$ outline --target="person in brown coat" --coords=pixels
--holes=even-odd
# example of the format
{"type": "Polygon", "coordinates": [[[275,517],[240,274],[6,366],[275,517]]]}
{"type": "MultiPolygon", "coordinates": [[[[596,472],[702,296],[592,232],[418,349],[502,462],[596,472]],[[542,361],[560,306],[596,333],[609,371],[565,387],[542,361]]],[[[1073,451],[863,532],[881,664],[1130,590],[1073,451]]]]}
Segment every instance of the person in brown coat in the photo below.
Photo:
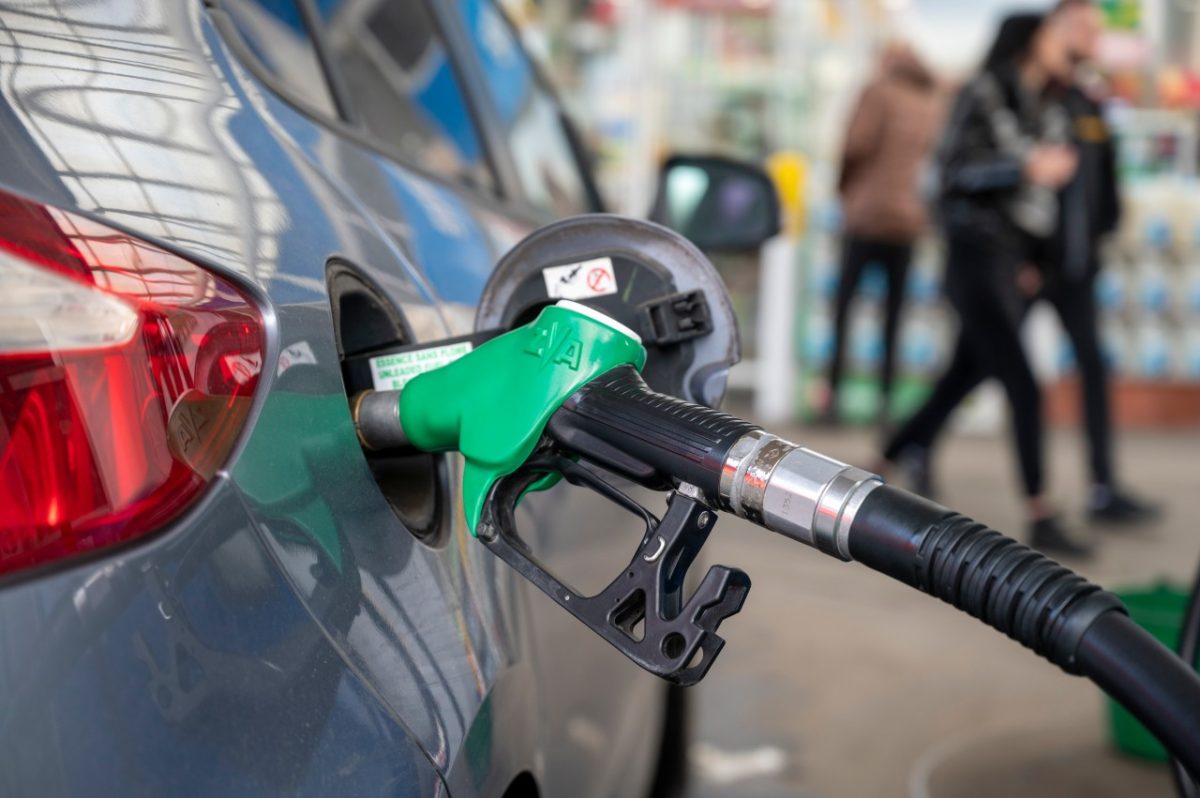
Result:
{"type": "Polygon", "coordinates": [[[834,343],[824,415],[830,420],[836,420],[838,393],[842,376],[848,311],[863,273],[872,264],[883,269],[888,281],[884,333],[884,353],[880,378],[882,399],[879,416],[887,420],[894,375],[897,331],[913,244],[927,225],[927,213],[919,185],[926,160],[936,142],[941,123],[941,102],[935,78],[907,45],[889,45],[881,55],[878,73],[865,87],[850,120],[843,151],[840,184],[844,231],[842,269],[836,298],[834,343]]]}

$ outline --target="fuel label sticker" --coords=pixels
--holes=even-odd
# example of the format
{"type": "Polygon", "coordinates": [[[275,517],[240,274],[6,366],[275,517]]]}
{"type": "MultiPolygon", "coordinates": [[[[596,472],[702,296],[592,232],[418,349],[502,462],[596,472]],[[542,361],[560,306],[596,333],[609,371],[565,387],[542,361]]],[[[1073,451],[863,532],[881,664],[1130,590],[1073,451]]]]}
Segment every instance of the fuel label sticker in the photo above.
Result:
{"type": "Polygon", "coordinates": [[[474,346],[468,341],[404,352],[377,356],[370,360],[373,384],[376,390],[400,390],[414,377],[448,364],[471,352],[474,346]]]}
{"type": "Polygon", "coordinates": [[[552,299],[578,300],[616,294],[618,290],[617,282],[611,258],[606,257],[578,263],[544,268],[543,273],[548,297],[552,299]]]}

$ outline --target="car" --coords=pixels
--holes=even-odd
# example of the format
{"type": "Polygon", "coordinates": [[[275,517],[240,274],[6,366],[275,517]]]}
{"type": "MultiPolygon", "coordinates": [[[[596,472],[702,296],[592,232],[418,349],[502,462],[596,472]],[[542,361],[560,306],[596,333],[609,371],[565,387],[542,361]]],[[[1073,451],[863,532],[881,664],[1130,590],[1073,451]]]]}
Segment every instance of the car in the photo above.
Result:
{"type": "MultiPolygon", "coordinates": [[[[105,0],[46,4],[0,1],[0,528],[0,737],[8,754],[0,775],[0,795],[636,795],[665,788],[682,767],[682,699],[553,605],[469,536],[457,492],[458,460],[448,455],[364,453],[355,436],[342,364],[348,356],[469,333],[481,292],[497,260],[527,233],[555,218],[603,209],[577,136],[515,29],[491,0],[105,0]]],[[[638,535],[598,496],[557,488],[522,511],[541,556],[581,583],[621,569],[638,535]]]]}

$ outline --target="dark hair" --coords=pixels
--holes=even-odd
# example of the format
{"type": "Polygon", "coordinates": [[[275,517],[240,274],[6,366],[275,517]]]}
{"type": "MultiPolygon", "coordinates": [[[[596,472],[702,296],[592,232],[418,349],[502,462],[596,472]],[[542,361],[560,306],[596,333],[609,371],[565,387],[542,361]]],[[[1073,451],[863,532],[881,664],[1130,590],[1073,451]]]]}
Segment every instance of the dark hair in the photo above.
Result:
{"type": "Polygon", "coordinates": [[[995,39],[982,65],[982,71],[993,73],[1000,71],[1016,63],[1028,53],[1039,30],[1047,17],[1042,13],[1017,13],[1005,17],[1001,23],[995,39]]]}
{"type": "Polygon", "coordinates": [[[1060,0],[1055,6],[1051,14],[1058,14],[1074,8],[1091,7],[1095,7],[1093,0],[1060,0]]]}

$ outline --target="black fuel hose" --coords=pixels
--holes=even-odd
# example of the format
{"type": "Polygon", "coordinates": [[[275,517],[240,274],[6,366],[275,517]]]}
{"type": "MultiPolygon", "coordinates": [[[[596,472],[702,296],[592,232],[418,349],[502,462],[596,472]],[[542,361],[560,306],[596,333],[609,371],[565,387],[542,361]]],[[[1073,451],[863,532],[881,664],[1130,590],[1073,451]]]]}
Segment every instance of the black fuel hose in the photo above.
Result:
{"type": "Polygon", "coordinates": [[[1200,700],[1195,691],[1195,671],[1124,614],[1110,613],[1099,617],[1080,640],[1077,657],[1081,672],[1134,714],[1148,729],[1156,735],[1190,773],[1200,772],[1200,700]]]}
{"type": "Polygon", "coordinates": [[[1130,619],[1118,598],[1043,555],[980,524],[906,492],[884,486],[867,495],[849,531],[850,549],[855,560],[941,599],[998,629],[1071,673],[1087,677],[1140,720],[1192,772],[1200,772],[1200,679],[1185,662],[1130,619]]]}
{"type": "MultiPolygon", "coordinates": [[[[1200,569],[1198,569],[1191,588],[1177,652],[1183,661],[1194,668],[1200,651],[1200,569]]],[[[1176,757],[1172,757],[1171,766],[1173,779],[1177,794],[1182,798],[1200,798],[1200,787],[1176,757]]]]}
{"type": "Polygon", "coordinates": [[[698,487],[713,504],[845,560],[853,560],[939,598],[999,630],[1070,673],[1088,677],[1141,720],[1192,773],[1200,773],[1200,678],[1176,655],[1131,621],[1119,598],[1027,546],[941,506],[879,482],[877,477],[780,439],[734,417],[651,391],[632,368],[620,368],[598,378],[573,395],[552,418],[546,432],[563,446],[637,478],[638,468],[622,461],[631,458],[663,474],[698,487]]]}
{"type": "Polygon", "coordinates": [[[1072,674],[1082,673],[1076,656],[1085,633],[1099,617],[1112,613],[1126,614],[1120,599],[1038,552],[975,521],[908,492],[882,485],[866,496],[849,529],[848,540],[852,559],[942,600],[997,629],[1072,674]]]}

